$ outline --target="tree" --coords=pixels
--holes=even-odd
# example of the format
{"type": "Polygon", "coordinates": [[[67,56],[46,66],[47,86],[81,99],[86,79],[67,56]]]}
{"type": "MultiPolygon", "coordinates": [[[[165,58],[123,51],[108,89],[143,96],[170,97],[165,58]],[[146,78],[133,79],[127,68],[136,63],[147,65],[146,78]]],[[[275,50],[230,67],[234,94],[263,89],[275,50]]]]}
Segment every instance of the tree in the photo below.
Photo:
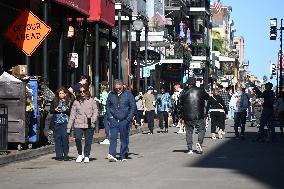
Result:
{"type": "Polygon", "coordinates": [[[264,77],[263,75],[263,82],[266,83],[267,83],[268,79],[269,78],[265,75],[264,77]]]}

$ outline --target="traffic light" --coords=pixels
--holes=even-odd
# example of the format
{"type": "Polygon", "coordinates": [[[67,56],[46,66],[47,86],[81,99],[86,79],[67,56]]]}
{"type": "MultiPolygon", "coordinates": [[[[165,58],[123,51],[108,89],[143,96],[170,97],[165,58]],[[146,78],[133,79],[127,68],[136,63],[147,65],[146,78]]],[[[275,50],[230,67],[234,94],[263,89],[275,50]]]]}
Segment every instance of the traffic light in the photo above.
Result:
{"type": "Polygon", "coordinates": [[[271,73],[272,77],[274,75],[276,75],[276,65],[275,64],[271,64],[271,73]]]}
{"type": "Polygon", "coordinates": [[[274,18],[270,19],[270,40],[276,40],[277,36],[277,18],[274,18]]]}

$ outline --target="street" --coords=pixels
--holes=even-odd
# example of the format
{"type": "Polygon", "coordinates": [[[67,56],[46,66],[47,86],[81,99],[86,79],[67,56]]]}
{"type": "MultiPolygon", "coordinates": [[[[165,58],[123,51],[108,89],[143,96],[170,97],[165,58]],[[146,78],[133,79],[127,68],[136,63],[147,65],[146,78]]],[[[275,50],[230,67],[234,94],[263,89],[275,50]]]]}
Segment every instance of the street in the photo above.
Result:
{"type": "MultiPolygon", "coordinates": [[[[212,189],[216,188],[251,189],[283,188],[284,184],[282,178],[284,167],[283,156],[284,158],[283,138],[278,137],[278,141],[274,143],[261,143],[251,142],[256,135],[256,128],[247,127],[248,132],[245,140],[234,139],[233,135],[232,120],[227,125],[227,132],[224,139],[212,140],[208,131],[203,145],[204,152],[201,156],[196,154],[192,155],[186,155],[185,134],[176,134],[177,128],[171,127],[168,134],[160,133],[156,130],[154,135],[139,134],[131,136],[130,143],[130,159],[126,162],[109,163],[105,158],[109,148],[105,145],[93,144],[91,159],[90,164],[77,163],[73,160],[68,162],[59,162],[54,160],[54,154],[44,156],[31,160],[22,162],[14,163],[1,167],[0,177],[1,189],[35,188],[48,189],[58,188],[63,189],[75,188],[85,189],[92,188],[105,189],[120,188],[124,189],[145,188],[151,188],[155,189],[160,188],[170,188],[212,189]]],[[[74,158],[77,156],[75,148],[73,146],[70,150],[70,156],[74,158]]]]}

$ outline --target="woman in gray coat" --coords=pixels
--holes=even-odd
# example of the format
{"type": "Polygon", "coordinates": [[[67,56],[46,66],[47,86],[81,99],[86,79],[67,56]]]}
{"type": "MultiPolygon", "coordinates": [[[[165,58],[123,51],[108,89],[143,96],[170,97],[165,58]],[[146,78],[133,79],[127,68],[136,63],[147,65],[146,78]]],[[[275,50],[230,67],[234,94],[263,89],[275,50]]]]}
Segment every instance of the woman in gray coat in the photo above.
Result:
{"type": "Polygon", "coordinates": [[[84,163],[89,163],[89,158],[94,132],[95,124],[97,120],[98,112],[96,101],[92,98],[91,98],[89,90],[87,86],[86,85],[82,85],[80,89],[80,94],[76,94],[76,99],[73,104],[71,111],[70,118],[67,127],[67,132],[70,133],[71,128],[74,124],[74,133],[75,141],[78,153],[79,154],[76,160],[77,163],[82,162],[84,158],[84,163]],[[82,139],[84,133],[85,139],[85,143],[84,152],[83,154],[82,147],[82,139]]]}

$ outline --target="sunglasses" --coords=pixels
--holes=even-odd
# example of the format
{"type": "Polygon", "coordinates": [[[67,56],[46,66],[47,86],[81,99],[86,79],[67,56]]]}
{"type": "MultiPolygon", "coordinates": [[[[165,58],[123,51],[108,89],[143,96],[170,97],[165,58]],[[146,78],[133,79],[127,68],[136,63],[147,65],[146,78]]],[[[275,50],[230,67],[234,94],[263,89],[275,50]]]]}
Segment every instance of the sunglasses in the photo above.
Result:
{"type": "Polygon", "coordinates": [[[122,88],[115,88],[116,91],[118,91],[122,90],[122,88]]]}
{"type": "Polygon", "coordinates": [[[85,93],[85,90],[80,90],[80,93],[85,93]]]}

